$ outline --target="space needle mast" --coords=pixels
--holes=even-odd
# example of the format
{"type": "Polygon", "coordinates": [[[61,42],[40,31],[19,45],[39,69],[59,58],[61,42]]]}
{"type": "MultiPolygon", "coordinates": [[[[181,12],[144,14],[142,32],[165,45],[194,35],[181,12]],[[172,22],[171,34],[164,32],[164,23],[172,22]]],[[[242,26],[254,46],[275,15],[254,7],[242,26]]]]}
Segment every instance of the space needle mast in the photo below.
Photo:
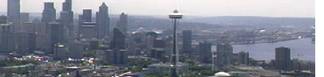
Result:
{"type": "Polygon", "coordinates": [[[170,64],[171,68],[170,74],[171,76],[169,77],[178,77],[177,72],[177,66],[178,68],[177,64],[179,55],[177,48],[177,34],[176,36],[177,32],[176,34],[177,30],[177,20],[180,20],[183,16],[178,10],[174,10],[173,13],[170,14],[169,17],[172,21],[173,23],[173,28],[174,26],[173,31],[173,50],[171,56],[171,66],[170,64]]]}

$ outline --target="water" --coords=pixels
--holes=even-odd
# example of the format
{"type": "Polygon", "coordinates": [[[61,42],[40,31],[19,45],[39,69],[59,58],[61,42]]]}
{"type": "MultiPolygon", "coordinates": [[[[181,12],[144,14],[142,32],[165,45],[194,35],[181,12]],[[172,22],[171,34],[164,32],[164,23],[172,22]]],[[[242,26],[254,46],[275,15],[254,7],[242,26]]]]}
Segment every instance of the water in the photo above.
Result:
{"type": "Polygon", "coordinates": [[[295,40],[285,41],[274,43],[262,43],[258,44],[244,45],[233,45],[234,51],[235,52],[245,51],[250,53],[250,57],[251,57],[257,60],[271,60],[275,58],[275,48],[280,47],[287,47],[291,48],[291,57],[293,58],[297,58],[303,60],[311,61],[315,62],[315,44],[312,43],[312,39],[310,38],[306,38],[302,39],[299,39],[295,40]]]}

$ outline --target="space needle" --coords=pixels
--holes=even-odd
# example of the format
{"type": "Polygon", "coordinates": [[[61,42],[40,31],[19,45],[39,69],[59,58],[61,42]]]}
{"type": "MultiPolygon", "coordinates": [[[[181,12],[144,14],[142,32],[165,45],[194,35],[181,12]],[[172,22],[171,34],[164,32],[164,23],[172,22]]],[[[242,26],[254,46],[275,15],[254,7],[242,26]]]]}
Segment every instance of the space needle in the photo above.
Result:
{"type": "Polygon", "coordinates": [[[181,13],[180,14],[178,10],[174,10],[173,13],[170,14],[169,17],[172,21],[173,25],[173,50],[171,56],[171,63],[170,68],[171,66],[170,73],[170,77],[178,77],[177,72],[177,64],[179,57],[179,53],[177,49],[177,34],[176,36],[177,32],[176,34],[177,30],[177,21],[181,19],[182,19],[183,15],[181,13]]]}

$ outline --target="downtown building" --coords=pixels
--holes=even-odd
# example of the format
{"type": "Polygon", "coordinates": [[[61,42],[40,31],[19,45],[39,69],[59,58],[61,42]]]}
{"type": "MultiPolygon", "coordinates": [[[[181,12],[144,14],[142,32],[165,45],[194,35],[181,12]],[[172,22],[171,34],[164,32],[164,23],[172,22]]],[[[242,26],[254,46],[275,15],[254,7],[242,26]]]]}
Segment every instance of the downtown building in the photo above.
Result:
{"type": "Polygon", "coordinates": [[[15,40],[14,40],[15,38],[13,30],[13,24],[11,23],[1,23],[0,26],[0,30],[1,32],[0,37],[1,35],[0,42],[0,53],[9,53],[13,51],[14,51],[15,47],[15,40]]]}
{"type": "Polygon", "coordinates": [[[73,14],[74,14],[72,10],[72,0],[65,0],[65,2],[63,2],[62,9],[61,13],[60,11],[59,23],[63,25],[65,30],[66,36],[70,36],[65,40],[72,40],[75,36],[76,35],[75,30],[74,22],[74,18],[73,14]]]}
{"type": "Polygon", "coordinates": [[[233,58],[233,48],[230,44],[226,43],[219,43],[221,44],[217,44],[216,60],[216,65],[219,70],[226,70],[227,68],[228,67],[232,64],[233,60],[232,62],[233,58]]]}
{"type": "Polygon", "coordinates": [[[109,12],[109,8],[105,3],[101,3],[103,4],[99,7],[99,12],[96,13],[96,24],[97,22],[96,26],[97,32],[96,30],[97,34],[97,38],[99,39],[103,39],[108,38],[108,37],[110,34],[110,23],[109,12]]]}
{"type": "Polygon", "coordinates": [[[127,56],[126,42],[126,38],[125,34],[122,33],[119,29],[115,28],[113,30],[113,37],[111,43],[110,49],[106,51],[106,61],[107,59],[106,63],[116,65],[125,65],[127,64],[127,60],[128,54],[127,56]]]}
{"type": "Polygon", "coordinates": [[[190,30],[185,30],[183,31],[182,32],[183,37],[182,40],[183,38],[182,43],[183,46],[182,47],[182,53],[189,54],[189,55],[192,54],[193,50],[192,49],[192,31],[190,30]]]}
{"type": "Polygon", "coordinates": [[[8,21],[7,16],[0,16],[0,24],[6,24],[8,21]]]}
{"type": "Polygon", "coordinates": [[[37,41],[36,44],[36,48],[40,50],[44,50],[47,53],[52,53],[52,46],[50,40],[51,42],[51,37],[50,35],[51,31],[51,27],[50,23],[57,22],[56,15],[56,9],[54,7],[54,3],[52,2],[45,2],[43,8],[41,20],[33,20],[33,22],[32,22],[35,27],[35,32],[37,32],[36,37],[37,41]]]}
{"type": "Polygon", "coordinates": [[[207,41],[203,42],[200,42],[198,47],[199,51],[198,54],[199,52],[199,61],[202,63],[212,63],[212,43],[206,42],[207,41]]]}
{"type": "Polygon", "coordinates": [[[65,36],[66,33],[65,32],[64,25],[60,24],[62,23],[56,22],[51,22],[49,23],[50,27],[50,31],[49,34],[50,38],[49,43],[50,41],[50,52],[51,50],[50,54],[53,54],[54,59],[57,60],[65,59],[66,58],[65,54],[66,52],[65,48],[66,50],[66,39],[65,41],[66,37],[65,38],[66,34],[65,36]]]}
{"type": "Polygon", "coordinates": [[[126,29],[124,28],[127,28],[127,15],[124,13],[122,13],[120,17],[120,20],[117,22],[119,23],[113,30],[113,36],[110,44],[110,46],[111,44],[110,49],[105,52],[106,54],[106,59],[107,59],[106,63],[110,64],[124,66],[122,65],[127,65],[128,56],[127,52],[128,52],[127,48],[128,49],[126,41],[127,33],[126,29]]]}
{"type": "Polygon", "coordinates": [[[8,4],[7,5],[7,11],[8,21],[12,23],[14,23],[14,25],[18,25],[20,22],[20,0],[7,0],[8,4]]]}
{"type": "Polygon", "coordinates": [[[79,21],[78,34],[78,38],[82,39],[86,41],[88,41],[92,39],[95,39],[97,36],[96,22],[93,22],[92,19],[92,10],[90,9],[85,9],[84,8],[83,13],[82,15],[79,15],[79,21]]]}
{"type": "Polygon", "coordinates": [[[41,21],[48,24],[50,22],[56,21],[56,9],[54,7],[54,3],[52,2],[45,2],[44,5],[44,9],[43,9],[41,21]]]}
{"type": "Polygon", "coordinates": [[[1,34],[0,44],[1,48],[0,46],[0,51],[3,53],[9,53],[14,51],[16,47],[15,46],[16,43],[15,36],[16,27],[20,25],[20,0],[7,0],[8,4],[7,2],[7,17],[3,16],[1,17],[1,21],[0,25],[1,29],[0,28],[1,34]]]}
{"type": "Polygon", "coordinates": [[[275,67],[279,70],[287,71],[291,70],[291,57],[290,48],[284,47],[278,47],[280,48],[276,48],[275,51],[275,67]]]}

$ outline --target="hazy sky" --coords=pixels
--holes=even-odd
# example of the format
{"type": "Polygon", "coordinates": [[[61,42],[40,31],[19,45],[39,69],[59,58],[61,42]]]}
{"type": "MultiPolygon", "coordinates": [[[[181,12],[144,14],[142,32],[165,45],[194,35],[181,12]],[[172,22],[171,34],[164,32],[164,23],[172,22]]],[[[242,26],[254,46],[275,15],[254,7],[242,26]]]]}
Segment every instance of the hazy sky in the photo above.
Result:
{"type": "MultiPolygon", "coordinates": [[[[315,8],[314,5],[314,0],[73,0],[73,11],[80,13],[84,8],[90,8],[96,11],[98,10],[98,6],[103,2],[106,2],[110,8],[110,12],[113,14],[118,14],[122,12],[125,12],[131,15],[166,15],[170,13],[175,8],[180,8],[180,11],[186,15],[199,16],[260,16],[283,17],[314,17],[315,8]]],[[[41,12],[43,8],[43,2],[50,1],[54,1],[57,12],[61,11],[61,7],[64,0],[21,0],[21,8],[22,12],[41,12]]],[[[6,12],[7,0],[0,0],[0,12],[6,12]]]]}

